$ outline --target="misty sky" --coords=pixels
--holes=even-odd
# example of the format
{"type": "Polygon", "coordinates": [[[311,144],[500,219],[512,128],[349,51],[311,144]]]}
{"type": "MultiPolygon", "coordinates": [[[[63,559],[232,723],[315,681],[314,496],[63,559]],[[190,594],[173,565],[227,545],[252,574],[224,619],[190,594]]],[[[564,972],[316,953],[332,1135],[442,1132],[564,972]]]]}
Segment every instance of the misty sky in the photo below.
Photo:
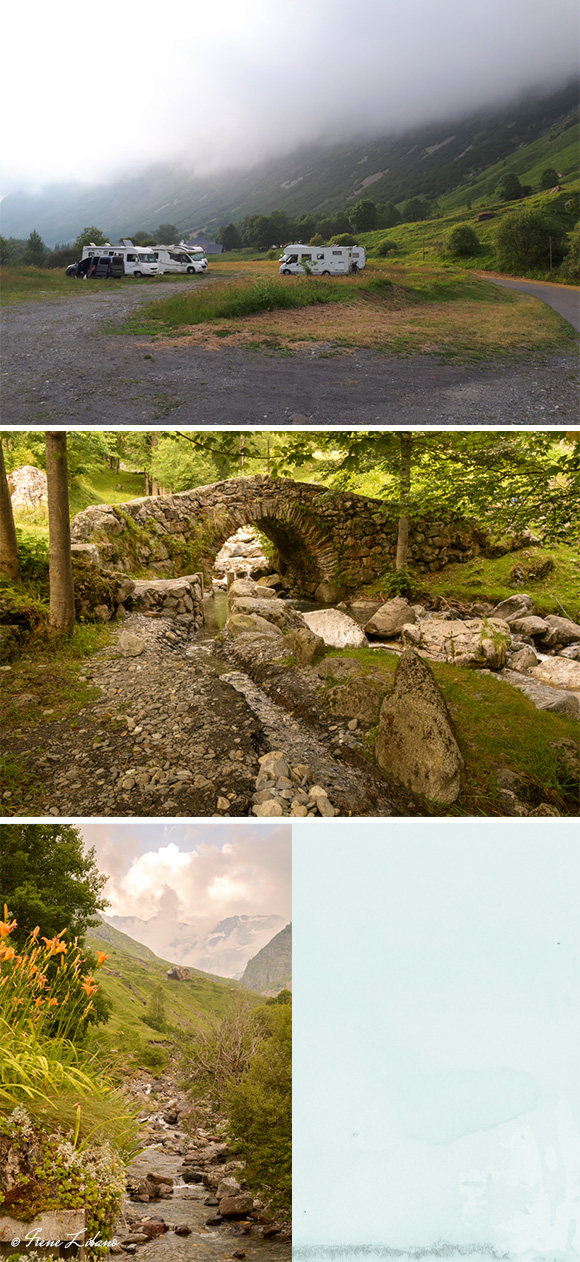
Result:
{"type": "Polygon", "coordinates": [[[149,820],[87,821],[79,826],[86,845],[95,847],[97,867],[110,878],[105,892],[110,902],[105,914],[149,918],[159,914],[175,923],[179,921],[193,923],[201,930],[212,927],[223,918],[235,915],[282,915],[288,922],[291,918],[291,829],[289,825],[268,825],[231,821],[202,822],[149,820]]]}
{"type": "Polygon", "coordinates": [[[158,7],[133,0],[103,0],[96,9],[84,11],[69,0],[54,0],[51,5],[11,6],[5,10],[3,49],[3,192],[69,178],[98,182],[137,172],[155,161],[183,162],[187,169],[204,174],[232,166],[243,167],[317,139],[339,140],[360,130],[381,134],[507,99],[530,85],[556,86],[577,69],[578,25],[576,0],[487,0],[484,5],[457,0],[362,0],[355,6],[340,0],[291,0],[281,7],[268,0],[224,0],[216,7],[175,0],[165,16],[158,7]]]}

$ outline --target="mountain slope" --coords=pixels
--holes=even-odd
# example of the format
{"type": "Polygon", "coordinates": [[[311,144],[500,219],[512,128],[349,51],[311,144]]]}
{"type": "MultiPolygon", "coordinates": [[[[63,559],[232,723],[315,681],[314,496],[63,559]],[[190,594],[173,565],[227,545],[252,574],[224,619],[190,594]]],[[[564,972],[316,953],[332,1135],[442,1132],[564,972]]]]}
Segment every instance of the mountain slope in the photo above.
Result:
{"type": "Polygon", "coordinates": [[[252,990],[262,994],[275,994],[284,989],[292,989],[292,927],[290,923],[279,933],[254,957],[248,962],[242,978],[242,984],[252,990]]]}
{"type": "Polygon", "coordinates": [[[141,1019],[146,1010],[151,994],[160,986],[163,993],[165,1017],[168,1024],[183,1027],[199,1025],[207,1015],[221,1015],[229,1007],[233,995],[247,993],[240,983],[193,969],[186,980],[169,979],[166,974],[173,964],[156,956],[150,949],[103,921],[85,937],[87,947],[95,951],[104,951],[109,957],[97,974],[99,985],[114,1004],[112,1017],[103,1029],[108,1037],[121,1037],[130,1047],[133,1040],[162,1041],[165,1036],[144,1023],[141,1019]]]}
{"type": "Polygon", "coordinates": [[[187,923],[168,924],[164,917],[153,917],[147,920],[136,917],[107,916],[107,923],[139,942],[150,944],[179,964],[190,966],[226,977],[240,977],[248,960],[271,939],[284,923],[283,916],[238,915],[222,920],[208,932],[204,929],[201,933],[195,924],[187,923]]]}
{"type": "Polygon", "coordinates": [[[2,231],[5,236],[27,237],[35,228],[49,245],[73,239],[86,225],[96,224],[114,240],[130,232],[154,229],[162,221],[174,223],[182,234],[202,228],[211,235],[221,225],[251,213],[283,209],[293,216],[315,210],[324,212],[339,209],[363,196],[396,203],[421,193],[432,199],[450,192],[496,163],[510,160],[520,148],[551,132],[556,136],[577,118],[578,85],[570,82],[556,92],[531,94],[495,111],[481,111],[464,118],[429,124],[396,136],[362,137],[329,147],[302,144],[299,149],[248,171],[230,171],[206,179],[158,164],[142,174],[107,186],[85,187],[74,183],[55,185],[38,194],[9,194],[2,203],[2,231]]]}

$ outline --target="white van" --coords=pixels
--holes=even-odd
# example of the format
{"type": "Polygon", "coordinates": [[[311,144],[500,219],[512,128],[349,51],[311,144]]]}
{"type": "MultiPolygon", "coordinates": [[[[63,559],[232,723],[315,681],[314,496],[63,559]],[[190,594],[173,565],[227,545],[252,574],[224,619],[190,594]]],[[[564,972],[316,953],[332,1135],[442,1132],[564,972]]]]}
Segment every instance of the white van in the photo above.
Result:
{"type": "Polygon", "coordinates": [[[154,249],[154,255],[157,261],[158,270],[159,274],[168,273],[187,273],[191,274],[202,273],[207,269],[207,258],[201,248],[196,248],[186,252],[183,248],[174,246],[156,245],[154,249]]]}
{"type": "Polygon", "coordinates": [[[359,271],[363,270],[366,264],[366,251],[364,247],[354,246],[352,248],[352,255],[353,269],[359,271]]]}
{"type": "Polygon", "coordinates": [[[306,274],[303,262],[307,265],[309,271],[314,275],[345,275],[352,271],[352,247],[338,246],[308,246],[301,244],[294,244],[286,247],[280,261],[281,265],[279,270],[282,275],[301,275],[306,274]]]}
{"type": "Polygon", "coordinates": [[[125,275],[132,275],[137,278],[150,275],[157,275],[158,267],[156,256],[151,250],[134,246],[132,242],[125,240],[122,245],[114,246],[109,243],[102,245],[96,245],[92,243],[83,247],[82,260],[98,256],[102,258],[109,257],[122,257],[125,275]]]}

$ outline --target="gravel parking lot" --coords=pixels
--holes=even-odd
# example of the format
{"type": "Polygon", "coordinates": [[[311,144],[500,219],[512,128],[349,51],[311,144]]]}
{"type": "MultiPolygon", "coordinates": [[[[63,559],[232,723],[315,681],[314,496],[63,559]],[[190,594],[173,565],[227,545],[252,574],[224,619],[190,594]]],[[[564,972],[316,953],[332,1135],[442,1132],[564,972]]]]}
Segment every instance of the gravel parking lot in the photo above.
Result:
{"type": "Polygon", "coordinates": [[[196,346],[170,346],[142,337],[109,334],[107,328],[124,322],[131,311],[152,297],[163,298],[183,288],[179,282],[162,286],[140,285],[123,292],[85,286],[70,299],[29,302],[9,307],[3,313],[2,421],[4,425],[149,425],[159,422],[199,425],[404,425],[564,425],[577,421],[578,364],[574,350],[466,365],[450,365],[428,355],[397,356],[356,349],[331,356],[323,343],[291,354],[231,347],[211,350],[196,346]]]}

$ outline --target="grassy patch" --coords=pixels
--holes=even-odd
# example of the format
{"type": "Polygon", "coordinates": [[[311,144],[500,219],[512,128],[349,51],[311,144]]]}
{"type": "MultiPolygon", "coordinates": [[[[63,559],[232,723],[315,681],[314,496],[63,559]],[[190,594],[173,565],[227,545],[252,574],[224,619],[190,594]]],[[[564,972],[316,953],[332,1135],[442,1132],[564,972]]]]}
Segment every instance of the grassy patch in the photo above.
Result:
{"type": "Polygon", "coordinates": [[[493,559],[478,557],[469,562],[450,565],[440,571],[423,575],[420,582],[429,599],[439,596],[469,602],[481,600],[499,603],[519,590],[527,592],[533,599],[535,609],[539,616],[550,613],[569,617],[576,622],[580,616],[579,590],[580,586],[580,549],[561,544],[555,544],[547,548],[528,548],[493,559]],[[554,567],[542,576],[535,578],[535,572],[552,560],[554,567]],[[523,581],[518,576],[510,577],[518,569],[523,575],[523,581]]]}
{"type": "MultiPolygon", "coordinates": [[[[161,285],[176,282],[191,286],[203,279],[200,275],[193,276],[186,274],[168,274],[138,278],[126,276],[118,280],[110,279],[84,282],[67,276],[64,271],[21,266],[3,266],[0,270],[0,303],[6,305],[27,301],[44,300],[63,297],[68,298],[83,295],[90,301],[91,295],[100,294],[104,287],[107,293],[111,290],[124,290],[128,287],[150,284],[161,285]]],[[[226,274],[212,269],[212,275],[226,274]]]]}
{"type": "MultiPolygon", "coordinates": [[[[498,769],[506,767],[527,779],[534,802],[549,802],[564,814],[577,814],[577,791],[561,766],[552,742],[564,738],[578,742],[577,723],[568,717],[537,709],[521,692],[497,677],[430,660],[429,665],[446,701],[454,722],[458,741],[466,764],[465,782],[458,800],[451,808],[428,805],[430,814],[485,815],[502,815],[496,779],[498,769]]],[[[366,672],[382,673],[390,685],[399,659],[396,654],[368,649],[344,650],[340,655],[358,660],[366,672]]]]}
{"type": "Polygon", "coordinates": [[[577,337],[572,329],[557,313],[529,295],[499,288],[487,280],[462,270],[439,267],[402,269],[375,263],[363,276],[343,278],[276,277],[272,272],[197,291],[148,304],[130,316],[125,326],[110,331],[152,336],[174,337],[217,351],[227,337],[228,344],[277,351],[322,341],[328,349],[363,347],[393,354],[432,353],[453,361],[485,359],[494,356],[550,349],[577,337]]]}

